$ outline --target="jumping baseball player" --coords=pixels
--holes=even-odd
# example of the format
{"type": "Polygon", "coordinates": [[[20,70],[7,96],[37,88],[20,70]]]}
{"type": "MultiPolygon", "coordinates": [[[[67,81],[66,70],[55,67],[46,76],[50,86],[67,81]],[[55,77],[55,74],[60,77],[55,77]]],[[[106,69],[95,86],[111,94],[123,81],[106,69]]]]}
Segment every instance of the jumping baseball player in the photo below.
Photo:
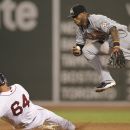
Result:
{"type": "Polygon", "coordinates": [[[29,130],[35,128],[41,128],[41,130],[45,129],[44,128],[48,130],[61,130],[62,128],[65,130],[75,130],[75,126],[69,121],[61,117],[46,109],[36,105],[31,102],[29,98],[29,94],[21,85],[17,84],[11,85],[13,86],[8,86],[7,81],[5,77],[1,72],[0,75],[0,116],[3,120],[4,119],[14,126],[15,129],[29,130]]]}
{"type": "Polygon", "coordinates": [[[125,67],[125,60],[130,60],[130,50],[127,49],[130,48],[130,32],[128,32],[126,25],[122,25],[111,19],[103,15],[89,14],[86,9],[83,5],[76,4],[70,9],[70,13],[69,17],[71,17],[76,25],[77,25],[76,40],[76,44],[72,49],[72,51],[75,56],[80,56],[83,52],[83,54],[87,60],[94,68],[98,73],[100,77],[101,83],[96,89],[96,92],[101,92],[116,85],[115,81],[110,74],[110,73],[107,68],[107,65],[103,67],[98,56],[101,47],[104,42],[107,43],[105,47],[109,46],[110,54],[109,65],[115,68],[120,68],[125,67]]]}

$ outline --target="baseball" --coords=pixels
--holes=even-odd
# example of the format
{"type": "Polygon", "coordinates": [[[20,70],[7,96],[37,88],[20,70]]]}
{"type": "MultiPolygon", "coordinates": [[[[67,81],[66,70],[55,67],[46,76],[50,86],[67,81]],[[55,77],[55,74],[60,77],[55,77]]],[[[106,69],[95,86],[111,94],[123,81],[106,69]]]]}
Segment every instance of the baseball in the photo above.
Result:
{"type": "Polygon", "coordinates": [[[75,47],[79,50],[80,50],[80,47],[78,46],[75,47]]]}

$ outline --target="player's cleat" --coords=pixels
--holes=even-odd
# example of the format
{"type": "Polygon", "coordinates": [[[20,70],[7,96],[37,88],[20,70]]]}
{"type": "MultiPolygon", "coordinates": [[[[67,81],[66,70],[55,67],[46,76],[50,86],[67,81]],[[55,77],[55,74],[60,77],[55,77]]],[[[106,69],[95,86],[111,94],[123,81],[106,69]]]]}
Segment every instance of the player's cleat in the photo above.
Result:
{"type": "Polygon", "coordinates": [[[62,130],[60,126],[55,124],[50,124],[46,125],[43,125],[37,128],[44,130],[62,130]]]}
{"type": "Polygon", "coordinates": [[[103,82],[96,88],[96,92],[102,92],[107,89],[115,86],[116,84],[116,82],[114,81],[110,81],[112,82],[106,82],[108,83],[103,82]]]}

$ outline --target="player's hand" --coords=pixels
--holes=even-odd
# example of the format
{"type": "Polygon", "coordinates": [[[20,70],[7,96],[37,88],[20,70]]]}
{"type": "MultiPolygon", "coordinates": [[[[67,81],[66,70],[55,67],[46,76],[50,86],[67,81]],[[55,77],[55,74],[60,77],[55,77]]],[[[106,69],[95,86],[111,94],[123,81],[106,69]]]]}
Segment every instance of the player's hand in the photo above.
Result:
{"type": "Polygon", "coordinates": [[[74,56],[80,56],[82,53],[82,51],[80,47],[79,46],[75,46],[72,48],[72,52],[74,56]]]}

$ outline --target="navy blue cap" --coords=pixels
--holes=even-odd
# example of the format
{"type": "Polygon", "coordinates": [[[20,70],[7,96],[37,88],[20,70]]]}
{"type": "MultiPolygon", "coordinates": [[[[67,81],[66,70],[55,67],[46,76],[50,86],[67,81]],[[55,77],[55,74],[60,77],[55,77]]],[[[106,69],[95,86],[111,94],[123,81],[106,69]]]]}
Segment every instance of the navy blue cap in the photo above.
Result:
{"type": "Polygon", "coordinates": [[[83,12],[87,12],[86,8],[82,5],[77,4],[73,6],[70,10],[70,15],[67,17],[75,17],[81,13],[83,12]]]}

